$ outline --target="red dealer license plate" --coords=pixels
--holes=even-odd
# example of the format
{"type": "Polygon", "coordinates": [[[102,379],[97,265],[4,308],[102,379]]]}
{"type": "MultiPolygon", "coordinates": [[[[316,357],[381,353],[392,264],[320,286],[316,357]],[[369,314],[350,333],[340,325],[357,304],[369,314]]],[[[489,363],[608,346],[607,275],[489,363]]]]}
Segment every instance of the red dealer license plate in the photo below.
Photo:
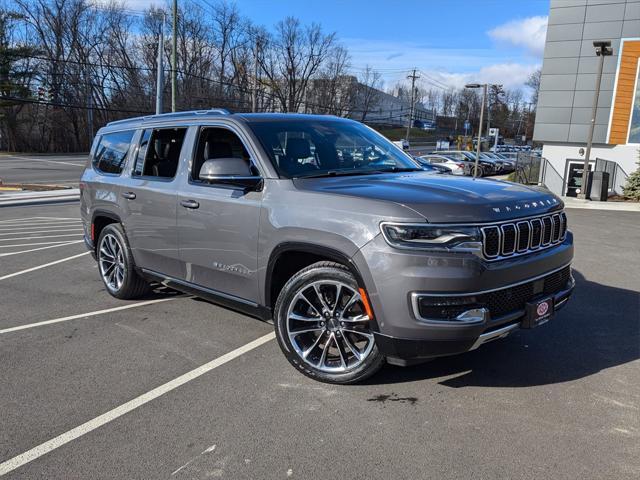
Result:
{"type": "Polygon", "coordinates": [[[534,328],[545,323],[553,317],[554,309],[553,297],[548,297],[536,301],[527,303],[526,308],[526,312],[525,319],[522,321],[521,328],[534,328]]]}

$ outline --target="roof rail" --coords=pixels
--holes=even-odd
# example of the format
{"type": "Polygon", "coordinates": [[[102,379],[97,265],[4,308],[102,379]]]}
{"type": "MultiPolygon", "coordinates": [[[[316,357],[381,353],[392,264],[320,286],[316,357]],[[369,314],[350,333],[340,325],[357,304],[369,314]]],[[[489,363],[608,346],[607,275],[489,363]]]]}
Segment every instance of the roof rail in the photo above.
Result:
{"type": "Polygon", "coordinates": [[[226,109],[220,108],[215,108],[207,110],[197,110],[176,112],[172,112],[136,117],[118,120],[110,122],[107,125],[113,125],[130,122],[138,120],[148,120],[166,118],[189,117],[200,115],[215,114],[230,115],[232,112],[226,109]]]}

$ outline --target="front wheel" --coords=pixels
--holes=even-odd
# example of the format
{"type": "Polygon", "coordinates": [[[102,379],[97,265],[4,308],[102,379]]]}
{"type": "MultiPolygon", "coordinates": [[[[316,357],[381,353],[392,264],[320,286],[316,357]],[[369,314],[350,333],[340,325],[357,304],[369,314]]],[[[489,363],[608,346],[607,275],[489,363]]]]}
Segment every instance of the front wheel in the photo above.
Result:
{"type": "Polygon", "coordinates": [[[370,325],[373,320],[367,313],[362,294],[354,277],[345,266],[331,262],[318,262],[296,273],[284,286],[278,298],[275,308],[275,331],[281,349],[291,364],[304,374],[317,380],[330,383],[347,384],[361,381],[377,372],[385,362],[378,349],[370,325]]]}

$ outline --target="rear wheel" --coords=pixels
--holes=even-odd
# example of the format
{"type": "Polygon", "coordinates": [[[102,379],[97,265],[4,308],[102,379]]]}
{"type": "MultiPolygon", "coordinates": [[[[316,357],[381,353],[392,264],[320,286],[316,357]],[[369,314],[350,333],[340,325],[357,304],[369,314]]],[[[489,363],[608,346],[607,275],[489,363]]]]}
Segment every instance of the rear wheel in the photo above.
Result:
{"type": "Polygon", "coordinates": [[[308,267],[295,274],[282,289],[275,307],[275,329],[280,347],[291,364],[307,376],[323,382],[345,384],[361,381],[373,374],[383,365],[384,359],[377,348],[370,325],[373,319],[368,316],[358,284],[349,270],[341,264],[330,262],[319,262],[308,267]]]}
{"type": "Polygon", "coordinates": [[[470,169],[470,172],[471,176],[483,177],[484,175],[484,171],[482,167],[480,166],[478,166],[477,175],[475,173],[476,169],[475,165],[472,165],[470,169]]]}
{"type": "Polygon", "coordinates": [[[121,224],[109,224],[101,231],[97,246],[97,257],[100,274],[107,291],[113,296],[120,299],[136,299],[149,291],[149,284],[137,274],[131,252],[123,230],[121,224]]]}

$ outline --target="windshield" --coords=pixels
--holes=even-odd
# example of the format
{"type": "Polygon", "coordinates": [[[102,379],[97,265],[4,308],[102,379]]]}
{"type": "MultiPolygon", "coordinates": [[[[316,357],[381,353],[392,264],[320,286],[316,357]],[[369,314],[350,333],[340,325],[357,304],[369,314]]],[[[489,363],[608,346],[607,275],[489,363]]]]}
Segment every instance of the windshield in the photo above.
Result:
{"type": "Polygon", "coordinates": [[[336,120],[305,119],[288,121],[250,122],[250,127],[258,138],[281,176],[291,178],[344,175],[372,174],[391,171],[405,171],[422,170],[419,165],[390,142],[380,135],[359,123],[336,120]]]}

